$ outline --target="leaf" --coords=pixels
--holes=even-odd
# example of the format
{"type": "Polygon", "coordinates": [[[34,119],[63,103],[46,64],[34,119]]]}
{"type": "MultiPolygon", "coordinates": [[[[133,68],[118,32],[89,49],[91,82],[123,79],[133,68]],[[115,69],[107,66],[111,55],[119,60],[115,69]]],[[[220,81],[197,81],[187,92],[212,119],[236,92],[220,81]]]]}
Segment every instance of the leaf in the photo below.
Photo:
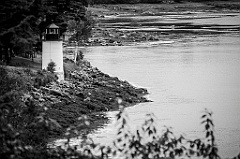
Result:
{"type": "Polygon", "coordinates": [[[173,152],[171,151],[169,155],[171,157],[169,158],[174,158],[175,157],[173,152]]]}
{"type": "Polygon", "coordinates": [[[116,156],[117,153],[115,149],[112,154],[114,156],[116,156]]]}
{"type": "Polygon", "coordinates": [[[153,131],[151,130],[148,131],[149,137],[152,133],[153,135],[153,131]]]}
{"type": "Polygon", "coordinates": [[[137,131],[137,135],[140,139],[140,134],[138,129],[137,131]]]}
{"type": "Polygon", "coordinates": [[[213,121],[211,119],[207,119],[207,122],[213,126],[214,126],[213,121]]]}
{"type": "Polygon", "coordinates": [[[157,131],[155,127],[154,126],[153,131],[156,135],[156,133],[157,131]]]}
{"type": "Polygon", "coordinates": [[[194,151],[190,149],[189,151],[190,155],[194,155],[196,153],[194,151]]]}
{"type": "Polygon", "coordinates": [[[42,122],[43,122],[44,119],[43,116],[39,115],[41,116],[38,116],[35,118],[39,120],[37,121],[41,123],[42,122]]]}
{"type": "Polygon", "coordinates": [[[121,152],[124,150],[119,148],[118,151],[121,152]]]}
{"type": "Polygon", "coordinates": [[[200,123],[202,124],[206,123],[206,120],[204,120],[200,123]]]}
{"type": "Polygon", "coordinates": [[[118,137],[117,142],[121,142],[122,140],[123,139],[119,138],[118,137]]]}
{"type": "Polygon", "coordinates": [[[210,132],[208,130],[206,133],[206,138],[208,138],[210,136],[210,132]]]}
{"type": "Polygon", "coordinates": [[[127,121],[126,123],[126,119],[123,118],[122,124],[125,125],[126,125],[127,121]]]}
{"type": "Polygon", "coordinates": [[[122,134],[122,131],[120,129],[117,134],[118,135],[122,134]]]}
{"type": "Polygon", "coordinates": [[[205,125],[205,129],[208,130],[209,130],[210,126],[208,123],[205,125]]]}
{"type": "Polygon", "coordinates": [[[194,148],[194,144],[192,143],[190,143],[190,148],[194,148]]]}
{"type": "Polygon", "coordinates": [[[215,142],[215,138],[213,134],[212,136],[212,142],[214,143],[215,142]]]}
{"type": "Polygon", "coordinates": [[[53,126],[55,126],[59,128],[63,127],[55,120],[50,118],[49,117],[49,121],[55,125],[53,126]]]}

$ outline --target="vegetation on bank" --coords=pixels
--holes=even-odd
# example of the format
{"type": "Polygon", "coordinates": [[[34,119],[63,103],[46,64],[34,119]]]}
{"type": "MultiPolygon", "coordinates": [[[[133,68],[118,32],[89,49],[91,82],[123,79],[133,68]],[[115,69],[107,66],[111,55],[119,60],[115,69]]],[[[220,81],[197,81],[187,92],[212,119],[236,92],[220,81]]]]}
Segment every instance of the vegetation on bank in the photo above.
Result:
{"type": "MultiPolygon", "coordinates": [[[[108,120],[105,116],[105,112],[118,109],[116,98],[122,98],[123,102],[125,106],[131,105],[142,102],[148,102],[148,100],[142,97],[147,93],[146,89],[136,88],[131,85],[126,81],[122,81],[115,77],[111,77],[92,67],[89,62],[83,60],[81,55],[76,64],[71,60],[66,58],[64,61],[65,82],[57,82],[57,76],[53,73],[54,67],[54,63],[49,63],[48,70],[38,71],[30,69],[32,67],[9,67],[2,64],[0,68],[0,98],[1,134],[0,157],[11,158],[11,153],[20,153],[19,151],[24,150],[24,154],[19,155],[19,158],[33,158],[31,152],[26,149],[30,146],[32,150],[44,153],[48,151],[47,144],[52,140],[58,138],[63,137],[68,129],[77,128],[68,135],[73,137],[76,130],[83,134],[88,134],[88,132],[104,124],[108,120]],[[82,124],[80,117],[86,116],[91,124],[88,126],[82,124]],[[15,151],[16,147],[11,147],[17,142],[15,146],[20,146],[20,150],[15,151]]],[[[16,154],[13,158],[18,158],[16,154]]],[[[43,154],[41,157],[45,158],[43,154]]]]}

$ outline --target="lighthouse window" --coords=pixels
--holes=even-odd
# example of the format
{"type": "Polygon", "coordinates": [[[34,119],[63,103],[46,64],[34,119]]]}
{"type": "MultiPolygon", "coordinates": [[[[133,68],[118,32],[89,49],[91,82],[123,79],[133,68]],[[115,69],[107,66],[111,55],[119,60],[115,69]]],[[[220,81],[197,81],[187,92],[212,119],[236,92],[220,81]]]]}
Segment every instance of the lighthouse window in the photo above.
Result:
{"type": "Polygon", "coordinates": [[[54,34],[54,29],[49,29],[49,34],[54,34]]]}

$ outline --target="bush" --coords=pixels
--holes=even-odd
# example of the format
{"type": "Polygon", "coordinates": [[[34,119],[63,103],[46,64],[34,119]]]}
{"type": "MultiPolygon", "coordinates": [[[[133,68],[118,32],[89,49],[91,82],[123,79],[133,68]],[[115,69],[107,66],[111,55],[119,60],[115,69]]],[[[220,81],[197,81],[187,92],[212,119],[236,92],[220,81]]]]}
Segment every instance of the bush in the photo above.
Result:
{"type": "Polygon", "coordinates": [[[48,154],[47,144],[49,140],[49,131],[60,126],[56,121],[47,116],[45,112],[45,108],[39,105],[35,102],[29,98],[23,102],[19,93],[15,91],[16,92],[10,92],[6,94],[0,98],[1,103],[0,106],[0,151],[0,158],[7,158],[5,159],[12,158],[20,159],[31,158],[45,158],[48,154]]]}
{"type": "Polygon", "coordinates": [[[79,61],[83,60],[84,56],[83,52],[80,50],[78,50],[76,57],[77,55],[76,60],[76,62],[81,62],[79,61]]]}
{"type": "Polygon", "coordinates": [[[56,82],[58,78],[57,75],[51,73],[43,70],[39,71],[38,71],[36,76],[34,80],[34,87],[39,88],[41,86],[45,86],[50,83],[52,82],[56,82]]]}
{"type": "Polygon", "coordinates": [[[17,69],[13,70],[8,69],[4,66],[1,65],[0,68],[0,95],[2,95],[10,91],[14,90],[19,91],[23,91],[30,90],[32,85],[32,83],[31,76],[30,76],[32,72],[26,69],[26,70],[17,69]]]}
{"type": "Polygon", "coordinates": [[[47,70],[51,72],[52,73],[54,73],[56,65],[54,62],[50,62],[47,67],[47,70]]]}
{"type": "Polygon", "coordinates": [[[6,83],[8,80],[7,72],[5,67],[2,65],[0,65],[0,78],[1,76],[0,81],[0,95],[1,95],[7,92],[8,90],[9,92],[9,88],[6,84],[6,83]]]}
{"type": "Polygon", "coordinates": [[[202,122],[205,126],[206,140],[194,139],[196,140],[189,140],[182,136],[176,137],[170,128],[166,128],[164,132],[159,135],[155,126],[154,114],[147,114],[147,118],[141,128],[137,130],[134,134],[129,130],[127,114],[122,107],[117,115],[118,127],[117,137],[113,142],[113,147],[109,147],[98,145],[93,146],[89,149],[89,155],[93,155],[95,151],[101,151],[101,157],[104,158],[103,156],[113,156],[117,158],[142,158],[146,159],[155,158],[159,159],[162,158],[177,158],[200,157],[212,159],[220,158],[218,154],[218,149],[216,146],[213,128],[214,126],[212,120],[212,113],[206,110],[202,118],[202,122]]]}

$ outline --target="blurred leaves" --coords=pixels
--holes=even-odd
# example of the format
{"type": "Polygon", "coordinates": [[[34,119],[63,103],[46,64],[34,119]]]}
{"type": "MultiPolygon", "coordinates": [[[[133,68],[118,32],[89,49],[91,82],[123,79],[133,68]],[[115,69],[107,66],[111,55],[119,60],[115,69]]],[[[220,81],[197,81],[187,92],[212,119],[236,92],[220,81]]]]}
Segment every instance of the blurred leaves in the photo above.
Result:
{"type": "MultiPolygon", "coordinates": [[[[35,151],[41,152],[40,158],[49,157],[57,158],[61,159],[70,158],[109,158],[110,156],[118,158],[120,157],[128,159],[141,158],[147,159],[154,158],[173,158],[178,157],[182,158],[194,156],[213,159],[219,158],[214,135],[212,117],[212,113],[208,113],[207,109],[202,117],[202,122],[205,126],[206,140],[197,139],[193,140],[189,140],[181,135],[179,137],[175,136],[171,128],[165,127],[163,133],[158,134],[155,124],[156,117],[152,114],[147,114],[146,119],[142,126],[133,133],[128,125],[129,121],[128,116],[123,106],[117,115],[117,129],[118,129],[116,138],[113,142],[113,146],[105,146],[101,144],[96,144],[90,139],[85,136],[82,138],[82,142],[76,145],[71,145],[71,134],[74,133],[79,136],[81,135],[75,126],[68,127],[65,135],[67,138],[65,145],[53,149],[45,147],[37,148],[34,143],[48,143],[43,139],[47,139],[46,129],[52,129],[61,127],[56,120],[53,120],[44,113],[45,109],[41,109],[31,101],[30,106],[35,108],[31,111],[37,111],[37,117],[30,116],[31,120],[28,120],[29,126],[25,127],[31,128],[31,133],[30,138],[26,137],[22,138],[23,133],[15,131],[13,126],[5,119],[5,114],[9,112],[1,110],[1,132],[5,135],[1,135],[1,140],[3,144],[1,146],[2,150],[0,154],[0,157],[4,156],[10,159],[12,155],[16,158],[20,157],[34,157],[32,156],[38,152],[35,151]],[[22,139],[26,140],[27,138],[32,142],[24,142],[22,139]],[[13,149],[9,148],[13,146],[13,149]]],[[[78,118],[83,125],[90,125],[87,116],[83,116],[78,118]]]]}

